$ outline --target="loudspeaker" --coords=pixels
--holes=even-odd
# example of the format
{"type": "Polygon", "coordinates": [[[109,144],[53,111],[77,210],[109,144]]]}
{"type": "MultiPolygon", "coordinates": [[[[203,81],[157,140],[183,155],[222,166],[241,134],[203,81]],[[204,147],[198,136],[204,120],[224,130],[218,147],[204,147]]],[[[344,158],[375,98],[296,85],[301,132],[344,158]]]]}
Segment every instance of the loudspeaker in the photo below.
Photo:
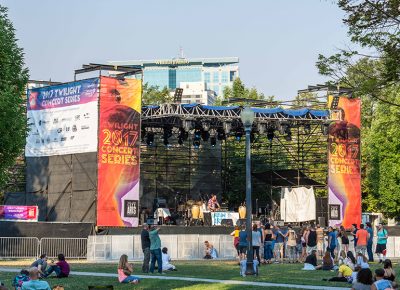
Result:
{"type": "Polygon", "coordinates": [[[204,226],[212,226],[212,223],[211,212],[204,212],[203,214],[204,222],[204,226]]]}
{"type": "Polygon", "coordinates": [[[233,220],[231,219],[222,219],[221,222],[221,226],[232,227],[233,227],[233,220]]]}
{"type": "Polygon", "coordinates": [[[238,219],[236,225],[240,227],[243,225],[246,225],[246,219],[238,219]]]}

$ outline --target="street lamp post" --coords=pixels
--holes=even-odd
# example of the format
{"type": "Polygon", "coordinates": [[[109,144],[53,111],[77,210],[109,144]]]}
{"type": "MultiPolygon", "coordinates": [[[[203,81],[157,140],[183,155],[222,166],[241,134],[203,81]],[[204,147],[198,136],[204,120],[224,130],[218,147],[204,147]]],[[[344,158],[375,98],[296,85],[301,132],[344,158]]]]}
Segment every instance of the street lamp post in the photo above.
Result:
{"type": "Polygon", "coordinates": [[[255,117],[254,113],[250,107],[245,107],[241,113],[241,119],[245,130],[246,136],[246,228],[248,240],[247,255],[247,260],[246,275],[254,275],[255,273],[253,267],[253,259],[252,236],[252,209],[251,186],[251,157],[250,138],[252,127],[253,122],[255,117]]]}

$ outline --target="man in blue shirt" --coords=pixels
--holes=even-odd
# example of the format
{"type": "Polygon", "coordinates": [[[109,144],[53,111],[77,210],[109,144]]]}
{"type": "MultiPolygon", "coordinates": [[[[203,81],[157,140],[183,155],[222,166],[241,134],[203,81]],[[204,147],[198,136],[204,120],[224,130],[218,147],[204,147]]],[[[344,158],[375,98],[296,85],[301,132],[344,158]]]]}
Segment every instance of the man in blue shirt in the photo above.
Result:
{"type": "Polygon", "coordinates": [[[246,228],[245,224],[243,224],[239,233],[239,247],[240,257],[241,259],[245,259],[246,257],[248,243],[247,239],[247,235],[246,228]]]}
{"type": "Polygon", "coordinates": [[[373,243],[373,238],[374,234],[373,229],[370,222],[367,222],[366,225],[367,226],[366,229],[369,234],[369,240],[368,238],[367,248],[368,258],[369,262],[373,262],[373,253],[372,249],[373,243]]]}
{"type": "Polygon", "coordinates": [[[334,260],[335,256],[334,251],[337,245],[337,237],[335,232],[332,226],[331,225],[328,229],[328,246],[327,250],[331,253],[331,256],[334,260]]]}
{"type": "Polygon", "coordinates": [[[48,282],[41,280],[39,280],[39,272],[38,268],[34,267],[31,267],[29,271],[29,276],[31,280],[23,283],[21,289],[24,290],[35,290],[39,289],[44,290],[51,290],[50,286],[49,286],[48,282]]]}
{"type": "Polygon", "coordinates": [[[280,259],[283,264],[284,247],[287,235],[287,231],[285,230],[281,230],[281,229],[277,224],[275,227],[275,231],[274,229],[273,232],[276,238],[275,240],[274,251],[275,263],[279,263],[278,258],[280,258],[280,259]]]}

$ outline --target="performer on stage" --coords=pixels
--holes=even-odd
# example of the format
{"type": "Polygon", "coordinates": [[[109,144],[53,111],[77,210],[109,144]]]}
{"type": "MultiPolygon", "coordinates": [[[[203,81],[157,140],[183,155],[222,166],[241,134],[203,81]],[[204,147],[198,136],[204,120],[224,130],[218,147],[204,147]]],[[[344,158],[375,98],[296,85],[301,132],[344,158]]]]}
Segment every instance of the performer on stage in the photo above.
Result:
{"type": "Polygon", "coordinates": [[[211,197],[208,202],[208,206],[207,207],[209,211],[214,212],[219,208],[220,208],[220,206],[218,202],[215,194],[212,194],[211,197]]]}

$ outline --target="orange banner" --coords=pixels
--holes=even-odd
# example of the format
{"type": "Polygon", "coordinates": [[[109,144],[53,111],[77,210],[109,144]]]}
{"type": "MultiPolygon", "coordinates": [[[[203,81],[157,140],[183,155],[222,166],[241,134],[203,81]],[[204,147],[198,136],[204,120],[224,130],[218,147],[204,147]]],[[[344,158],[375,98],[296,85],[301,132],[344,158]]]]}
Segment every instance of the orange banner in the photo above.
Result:
{"type": "Polygon", "coordinates": [[[134,227],[138,226],[139,206],[140,155],[140,129],[141,95],[142,88],[141,81],[133,79],[119,80],[108,77],[100,77],[99,137],[98,152],[98,187],[97,210],[97,226],[113,226],[134,227]]]}
{"type": "Polygon", "coordinates": [[[344,97],[340,97],[338,105],[342,117],[340,121],[336,121],[330,124],[328,143],[329,148],[328,153],[329,175],[328,183],[329,195],[329,225],[336,226],[342,225],[346,228],[350,228],[352,224],[360,224],[361,220],[361,183],[360,160],[360,125],[361,103],[360,99],[351,99],[344,97]]]}

